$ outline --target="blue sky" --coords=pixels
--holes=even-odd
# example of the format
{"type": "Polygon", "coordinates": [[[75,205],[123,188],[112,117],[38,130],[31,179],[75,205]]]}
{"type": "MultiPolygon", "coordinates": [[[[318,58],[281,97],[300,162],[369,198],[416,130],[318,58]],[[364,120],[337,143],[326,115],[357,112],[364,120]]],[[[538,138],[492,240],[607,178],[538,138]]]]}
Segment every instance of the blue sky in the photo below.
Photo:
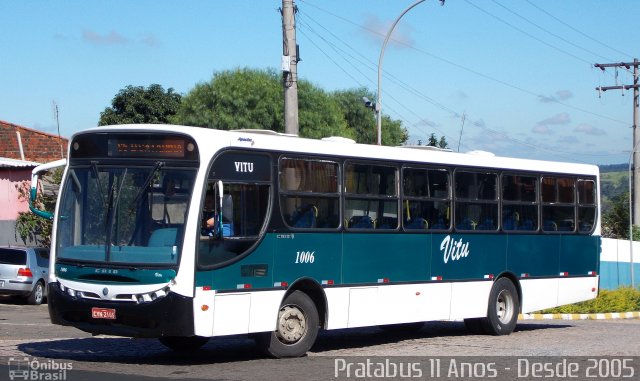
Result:
{"type": "MultiPolygon", "coordinates": [[[[412,144],[432,133],[446,136],[451,148],[457,151],[464,114],[464,127],[459,151],[484,150],[507,156],[605,164],[627,162],[632,145],[632,91],[609,91],[600,96],[594,87],[633,83],[633,76],[628,70],[601,70],[591,67],[592,63],[627,62],[638,56],[640,0],[447,0],[443,7],[438,0],[428,0],[412,9],[400,22],[385,53],[382,89],[382,111],[399,120],[409,130],[412,144]]],[[[282,51],[280,0],[186,1],[35,1],[0,1],[0,120],[56,134],[52,102],[59,106],[61,134],[67,136],[96,124],[100,114],[119,90],[128,85],[147,86],[155,82],[185,95],[196,83],[209,81],[215,72],[241,67],[260,68],[279,68],[282,51]]],[[[299,64],[299,76],[329,91],[365,86],[376,92],[377,62],[383,36],[394,19],[415,0],[296,0],[298,36],[302,60],[299,64]]]]}

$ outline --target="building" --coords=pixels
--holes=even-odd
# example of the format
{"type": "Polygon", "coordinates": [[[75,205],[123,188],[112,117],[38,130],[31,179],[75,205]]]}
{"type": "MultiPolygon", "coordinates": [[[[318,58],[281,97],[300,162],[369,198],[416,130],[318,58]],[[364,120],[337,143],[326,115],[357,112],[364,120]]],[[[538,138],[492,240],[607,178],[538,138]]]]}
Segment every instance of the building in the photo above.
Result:
{"type": "Polygon", "coordinates": [[[31,171],[34,167],[42,163],[50,162],[65,157],[68,144],[68,139],[21,126],[0,120],[0,245],[31,243],[25,242],[16,234],[15,222],[20,212],[28,211],[28,201],[19,199],[18,187],[24,183],[30,181],[31,171]]]}

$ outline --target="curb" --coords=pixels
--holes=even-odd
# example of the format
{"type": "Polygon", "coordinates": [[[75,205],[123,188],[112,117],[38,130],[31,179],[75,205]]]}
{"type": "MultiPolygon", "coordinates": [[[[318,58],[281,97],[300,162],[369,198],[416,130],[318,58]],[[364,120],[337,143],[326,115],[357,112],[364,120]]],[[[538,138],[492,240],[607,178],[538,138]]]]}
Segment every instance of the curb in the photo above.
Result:
{"type": "Polygon", "coordinates": [[[580,314],[564,314],[560,313],[550,314],[521,314],[518,316],[518,320],[602,320],[625,319],[635,319],[640,318],[640,312],[628,312],[624,313],[602,313],[580,314]]]}

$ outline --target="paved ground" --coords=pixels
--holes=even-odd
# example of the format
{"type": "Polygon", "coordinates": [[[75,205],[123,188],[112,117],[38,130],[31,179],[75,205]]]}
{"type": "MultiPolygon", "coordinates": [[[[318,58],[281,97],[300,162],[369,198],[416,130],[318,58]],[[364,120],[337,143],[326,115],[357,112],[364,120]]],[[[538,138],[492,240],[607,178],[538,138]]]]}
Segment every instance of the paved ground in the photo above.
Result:
{"type": "MultiPolygon", "coordinates": [[[[607,366],[629,357],[636,371],[635,376],[640,375],[640,320],[566,320],[520,321],[514,334],[499,337],[468,334],[461,322],[430,322],[417,332],[387,332],[375,327],[369,328],[322,332],[307,358],[280,360],[265,359],[251,340],[243,336],[213,339],[197,353],[177,354],[165,348],[156,340],[93,336],[71,328],[50,325],[46,306],[28,306],[8,303],[0,305],[0,360],[0,380],[5,378],[9,368],[4,365],[9,357],[37,359],[40,363],[70,363],[73,367],[65,378],[72,381],[84,379],[98,380],[103,377],[120,381],[160,378],[246,380],[301,380],[347,379],[345,372],[335,373],[342,361],[383,361],[421,363],[425,373],[430,360],[439,358],[446,362],[449,356],[478,356],[465,358],[470,361],[506,363],[505,368],[519,356],[560,356],[550,358],[561,361],[572,356],[581,356],[583,370],[586,366],[587,357],[611,359],[602,363],[607,366]]],[[[511,379],[513,375],[500,373],[498,379],[511,379]]]]}

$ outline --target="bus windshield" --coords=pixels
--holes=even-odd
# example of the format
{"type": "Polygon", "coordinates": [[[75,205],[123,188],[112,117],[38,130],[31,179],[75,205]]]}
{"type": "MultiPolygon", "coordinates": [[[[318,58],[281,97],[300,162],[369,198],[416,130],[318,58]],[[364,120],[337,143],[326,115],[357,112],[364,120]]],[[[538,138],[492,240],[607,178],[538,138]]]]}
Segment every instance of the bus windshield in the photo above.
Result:
{"type": "Polygon", "coordinates": [[[71,166],[66,177],[57,218],[57,259],[69,262],[84,262],[134,265],[177,265],[182,243],[182,235],[196,171],[190,168],[172,168],[166,162],[158,161],[147,166],[128,167],[94,163],[84,166],[71,166]]]}

